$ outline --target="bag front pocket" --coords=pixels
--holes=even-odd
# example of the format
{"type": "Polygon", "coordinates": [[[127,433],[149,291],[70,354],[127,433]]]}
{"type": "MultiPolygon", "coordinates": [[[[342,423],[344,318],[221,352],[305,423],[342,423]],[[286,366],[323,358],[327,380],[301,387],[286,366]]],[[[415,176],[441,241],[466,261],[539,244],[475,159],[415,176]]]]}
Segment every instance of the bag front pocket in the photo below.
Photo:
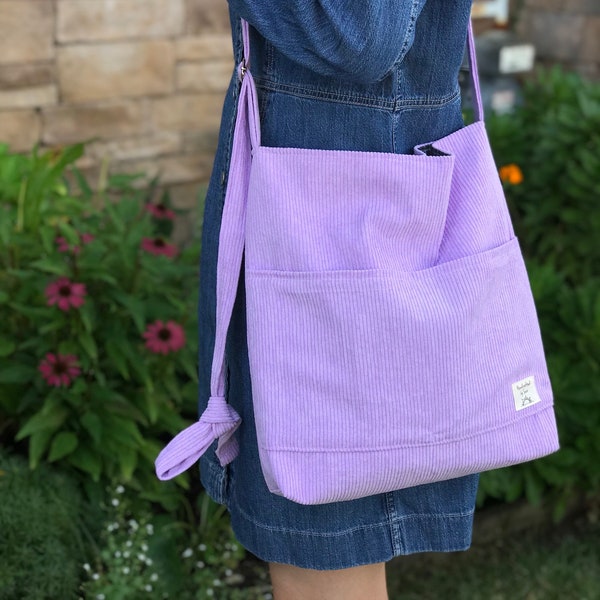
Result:
{"type": "Polygon", "coordinates": [[[444,444],[490,430],[547,407],[552,399],[533,299],[517,239],[487,251],[414,272],[377,270],[290,272],[246,269],[246,292],[248,323],[248,344],[258,441],[261,447],[274,450],[317,451],[347,449],[361,452],[390,447],[444,444]],[[542,402],[524,411],[516,411],[511,384],[533,375],[542,402]]]}
{"type": "Polygon", "coordinates": [[[246,208],[245,260],[248,269],[286,271],[311,271],[387,269],[418,270],[435,264],[443,235],[453,170],[454,158],[448,155],[435,157],[378,153],[260,147],[253,158],[246,208]]]}

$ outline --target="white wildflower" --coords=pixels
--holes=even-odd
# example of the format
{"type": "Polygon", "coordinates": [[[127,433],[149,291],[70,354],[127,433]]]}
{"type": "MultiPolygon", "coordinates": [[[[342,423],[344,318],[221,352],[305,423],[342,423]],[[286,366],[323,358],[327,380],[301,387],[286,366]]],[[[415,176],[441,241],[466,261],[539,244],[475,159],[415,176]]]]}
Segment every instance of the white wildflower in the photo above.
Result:
{"type": "Polygon", "coordinates": [[[125,558],[129,558],[130,554],[130,552],[128,551],[124,551],[123,553],[123,557],[125,558]]]}
{"type": "Polygon", "coordinates": [[[152,573],[150,577],[150,579],[152,582],[156,582],[158,579],[159,578],[157,573],[152,573]]]}
{"type": "Polygon", "coordinates": [[[225,574],[228,578],[229,577],[233,574],[233,571],[229,568],[225,570],[225,574]]]}
{"type": "Polygon", "coordinates": [[[151,592],[153,589],[152,585],[148,584],[146,586],[145,584],[144,590],[147,592],[151,592]]]}
{"type": "Polygon", "coordinates": [[[83,564],[83,569],[88,572],[89,572],[91,568],[89,564],[88,563],[84,563],[86,564],[83,564]]]}
{"type": "Polygon", "coordinates": [[[139,526],[139,525],[135,519],[130,519],[128,523],[131,528],[135,530],[137,530],[139,526]]]}
{"type": "Polygon", "coordinates": [[[126,543],[126,547],[130,548],[132,546],[132,542],[131,540],[127,540],[126,543]]]}
{"type": "Polygon", "coordinates": [[[145,562],[147,566],[151,566],[153,564],[153,560],[150,558],[146,558],[146,561],[145,562]]]}
{"type": "Polygon", "coordinates": [[[214,592],[213,589],[209,588],[206,591],[206,595],[211,597],[214,596],[214,592]]]}
{"type": "Polygon", "coordinates": [[[111,504],[115,507],[119,506],[119,500],[117,498],[113,498],[111,501],[111,504]]]}
{"type": "Polygon", "coordinates": [[[138,560],[142,562],[145,562],[146,558],[145,554],[139,553],[137,555],[138,560]]]}
{"type": "Polygon", "coordinates": [[[146,543],[142,543],[141,546],[141,548],[143,552],[147,552],[148,550],[148,545],[146,543]]]}
{"type": "Polygon", "coordinates": [[[213,586],[218,587],[222,585],[222,582],[218,579],[214,579],[213,582],[213,586]]]}
{"type": "Polygon", "coordinates": [[[199,561],[196,563],[196,567],[200,569],[205,567],[205,563],[203,561],[199,561]]]}
{"type": "Polygon", "coordinates": [[[191,557],[193,554],[193,550],[190,548],[186,548],[182,554],[182,557],[187,558],[191,557]]]}
{"type": "Polygon", "coordinates": [[[205,544],[202,543],[198,545],[198,550],[203,551],[201,552],[206,551],[207,547],[205,544]]]}
{"type": "Polygon", "coordinates": [[[121,494],[123,494],[125,491],[125,489],[122,485],[118,485],[116,489],[116,493],[121,494]]]}
{"type": "Polygon", "coordinates": [[[121,551],[117,550],[114,554],[115,558],[120,558],[122,556],[121,551]]]}
{"type": "Polygon", "coordinates": [[[147,524],[146,526],[146,530],[149,535],[153,535],[154,531],[153,525],[151,524],[147,524]]]}
{"type": "Polygon", "coordinates": [[[100,575],[98,573],[95,573],[92,575],[92,579],[97,580],[99,579],[100,575]]]}
{"type": "Polygon", "coordinates": [[[105,600],[105,595],[103,594],[97,594],[96,596],[96,600],[105,600]]]}
{"type": "Polygon", "coordinates": [[[130,573],[130,568],[128,566],[124,566],[126,567],[123,567],[122,572],[126,575],[130,573]]]}

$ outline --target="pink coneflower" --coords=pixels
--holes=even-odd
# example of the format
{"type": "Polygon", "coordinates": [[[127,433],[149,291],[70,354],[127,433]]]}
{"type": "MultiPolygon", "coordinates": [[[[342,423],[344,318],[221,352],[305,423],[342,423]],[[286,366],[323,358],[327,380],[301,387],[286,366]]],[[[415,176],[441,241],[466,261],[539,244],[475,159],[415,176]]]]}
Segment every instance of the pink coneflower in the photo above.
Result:
{"type": "Polygon", "coordinates": [[[57,248],[59,252],[68,252],[70,251],[70,247],[65,237],[61,236],[57,236],[55,239],[55,243],[57,244],[57,248]]]}
{"type": "MultiPolygon", "coordinates": [[[[81,247],[77,245],[70,246],[68,242],[64,236],[58,236],[54,239],[57,246],[58,251],[63,253],[70,252],[77,255],[81,252],[81,247]]],[[[80,234],[80,239],[83,244],[87,244],[91,242],[95,237],[94,235],[88,233],[80,234]]]]}
{"type": "Polygon", "coordinates": [[[80,236],[81,240],[83,244],[87,244],[94,240],[95,238],[96,237],[92,234],[88,233],[81,233],[80,236]]]}
{"type": "Polygon", "coordinates": [[[156,204],[148,203],[145,207],[146,210],[151,213],[154,218],[158,219],[162,219],[173,220],[175,217],[175,213],[165,205],[161,203],[156,204]]]}
{"type": "Polygon", "coordinates": [[[77,357],[73,355],[66,355],[47,353],[44,360],[40,364],[38,369],[42,374],[47,383],[52,386],[69,386],[73,379],[79,375],[81,371],[77,364],[77,357]]]}
{"type": "Polygon", "coordinates": [[[67,311],[71,307],[78,308],[84,304],[84,298],[86,294],[86,289],[85,284],[71,282],[68,278],[62,277],[48,285],[45,290],[46,295],[48,300],[47,304],[50,306],[56,304],[60,310],[67,311]]]}
{"type": "Polygon", "coordinates": [[[163,238],[157,237],[159,238],[143,238],[141,245],[142,249],[155,255],[164,255],[172,258],[176,256],[178,252],[177,246],[167,243],[163,238]]]}
{"type": "Polygon", "coordinates": [[[143,335],[146,340],[145,346],[152,352],[157,353],[166,354],[177,351],[185,345],[185,334],[183,328],[178,324],[173,321],[169,321],[166,323],[158,320],[147,326],[146,330],[143,335]]]}

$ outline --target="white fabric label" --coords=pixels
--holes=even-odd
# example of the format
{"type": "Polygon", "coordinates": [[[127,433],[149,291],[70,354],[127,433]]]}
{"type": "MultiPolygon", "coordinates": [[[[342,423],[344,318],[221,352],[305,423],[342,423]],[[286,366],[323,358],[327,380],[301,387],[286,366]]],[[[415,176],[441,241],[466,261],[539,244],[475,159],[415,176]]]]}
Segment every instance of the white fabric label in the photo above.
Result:
{"type": "Polygon", "coordinates": [[[535,384],[534,376],[531,376],[512,384],[512,388],[516,410],[520,410],[541,402],[541,399],[537,391],[535,384]]]}

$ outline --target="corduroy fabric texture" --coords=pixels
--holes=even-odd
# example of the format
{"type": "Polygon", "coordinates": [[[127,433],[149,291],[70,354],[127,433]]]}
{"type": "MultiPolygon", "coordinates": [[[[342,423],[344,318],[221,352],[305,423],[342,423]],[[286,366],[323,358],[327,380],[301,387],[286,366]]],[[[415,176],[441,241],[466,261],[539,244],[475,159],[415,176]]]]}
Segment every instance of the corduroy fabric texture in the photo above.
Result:
{"type": "MultiPolygon", "coordinates": [[[[262,470],[269,490],[305,505],[347,500],[452,478],[531,460],[559,449],[551,390],[536,312],[525,266],[513,229],[483,123],[472,35],[469,31],[469,51],[477,121],[451,135],[415,149],[415,155],[261,147],[255,85],[244,63],[230,174],[221,227],[217,271],[217,331],[211,381],[211,404],[198,423],[177,435],[156,460],[157,476],[166,480],[185,470],[219,437],[217,454],[224,465],[237,455],[234,432],[240,419],[225,402],[225,341],[244,252],[248,348],[257,436],[262,470]]],[[[244,23],[245,53],[249,57],[247,27],[244,23]]]]}

